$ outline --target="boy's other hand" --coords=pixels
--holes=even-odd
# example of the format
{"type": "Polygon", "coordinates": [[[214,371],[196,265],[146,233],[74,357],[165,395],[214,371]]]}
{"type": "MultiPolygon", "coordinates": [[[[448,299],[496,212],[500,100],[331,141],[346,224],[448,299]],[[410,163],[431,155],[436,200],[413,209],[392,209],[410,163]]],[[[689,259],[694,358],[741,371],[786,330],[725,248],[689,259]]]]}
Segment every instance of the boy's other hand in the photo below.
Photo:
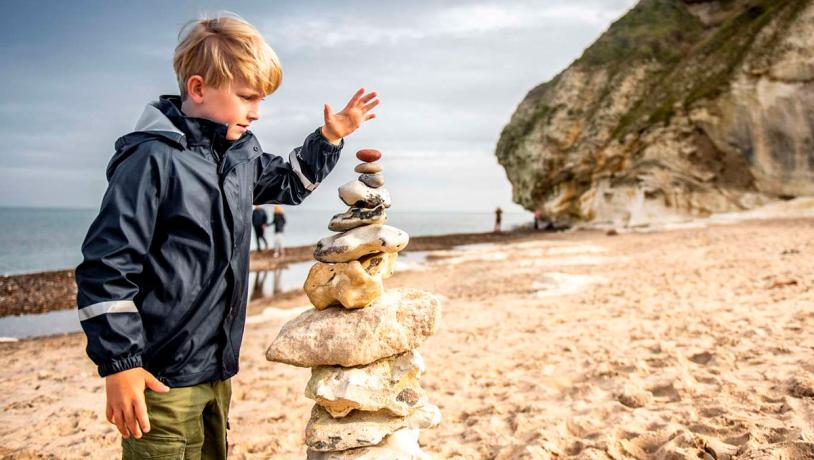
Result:
{"type": "Polygon", "coordinates": [[[165,393],[171,389],[159,381],[150,373],[140,367],[127,370],[105,377],[107,402],[106,407],[106,417],[109,422],[116,425],[122,436],[126,439],[131,435],[138,439],[142,437],[142,433],[148,433],[150,428],[144,395],[145,388],[158,392],[165,393]]]}
{"type": "Polygon", "coordinates": [[[376,114],[369,112],[379,104],[376,92],[364,93],[364,88],[360,88],[353,96],[342,111],[333,114],[330,104],[324,104],[324,125],[322,128],[322,133],[324,137],[334,144],[339,144],[341,139],[352,133],[361,126],[363,122],[375,118],[376,114]]]}

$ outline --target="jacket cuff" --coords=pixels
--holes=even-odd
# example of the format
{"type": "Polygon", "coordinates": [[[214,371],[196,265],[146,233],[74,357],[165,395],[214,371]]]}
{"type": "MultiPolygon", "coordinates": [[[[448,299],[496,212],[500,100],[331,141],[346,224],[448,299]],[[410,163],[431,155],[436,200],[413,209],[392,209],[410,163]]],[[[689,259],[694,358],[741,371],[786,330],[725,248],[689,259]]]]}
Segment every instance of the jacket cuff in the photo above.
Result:
{"type": "Polygon", "coordinates": [[[141,354],[135,354],[119,359],[109,361],[98,366],[98,372],[101,377],[103,377],[130,369],[139,367],[143,367],[142,358],[141,354]]]}
{"type": "Polygon", "coordinates": [[[322,143],[322,150],[328,153],[335,153],[340,151],[344,146],[344,138],[341,139],[339,145],[334,145],[321,133],[321,126],[316,129],[315,133],[317,137],[322,143]]]}

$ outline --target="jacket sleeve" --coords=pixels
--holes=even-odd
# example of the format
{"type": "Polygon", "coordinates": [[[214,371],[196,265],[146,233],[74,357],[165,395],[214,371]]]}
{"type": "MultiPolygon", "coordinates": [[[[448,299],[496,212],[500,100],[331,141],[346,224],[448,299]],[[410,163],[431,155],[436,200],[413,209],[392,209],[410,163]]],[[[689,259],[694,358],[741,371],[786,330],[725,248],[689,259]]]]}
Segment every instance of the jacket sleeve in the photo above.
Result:
{"type": "Polygon", "coordinates": [[[162,179],[162,160],[151,152],[139,148],[120,162],[112,174],[98,215],[92,223],[82,246],[83,262],[76,268],[77,297],[78,313],[81,325],[87,337],[87,351],[102,377],[129,369],[142,366],[142,356],[145,340],[136,298],[138,294],[144,260],[152,240],[162,193],[165,189],[162,179]]]}
{"type": "Polygon", "coordinates": [[[302,146],[294,149],[289,155],[287,162],[280,156],[264,153],[256,163],[256,174],[253,198],[254,204],[280,204],[295,205],[301,203],[333,169],[338,161],[341,150],[344,145],[344,139],[338,145],[334,145],[324,138],[319,129],[307,136],[302,146]]]}

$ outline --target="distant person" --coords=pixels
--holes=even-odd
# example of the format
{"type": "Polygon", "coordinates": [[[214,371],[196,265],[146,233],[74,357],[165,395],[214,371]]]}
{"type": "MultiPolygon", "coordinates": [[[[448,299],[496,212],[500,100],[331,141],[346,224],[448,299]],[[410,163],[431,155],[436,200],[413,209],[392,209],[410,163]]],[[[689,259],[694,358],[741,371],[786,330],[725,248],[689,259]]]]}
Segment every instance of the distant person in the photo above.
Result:
{"type": "Polygon", "coordinates": [[[540,228],[541,218],[542,214],[540,209],[535,209],[534,214],[534,221],[533,226],[535,230],[539,230],[540,228]]]}
{"type": "Polygon", "coordinates": [[[503,213],[502,209],[498,206],[495,211],[495,221],[494,232],[498,232],[497,233],[501,232],[502,213],[503,213]]]}
{"type": "Polygon", "coordinates": [[[265,238],[265,232],[268,222],[268,215],[261,205],[255,205],[252,215],[252,223],[255,234],[257,251],[260,252],[263,250],[260,243],[262,241],[267,250],[269,246],[267,241],[265,238]]]}
{"type": "MultiPolygon", "coordinates": [[[[82,246],[83,261],[76,269],[78,317],[87,339],[87,353],[105,379],[106,419],[121,432],[123,459],[166,458],[227,459],[227,419],[231,397],[231,378],[237,373],[247,308],[251,220],[253,204],[299,204],[325,179],[338,162],[345,138],[374,116],[371,110],[377,105],[376,94],[359,88],[342,111],[335,113],[327,103],[322,108],[324,124],[314,129],[286,158],[264,152],[249,125],[260,118],[261,101],[279,86],[283,72],[274,52],[253,25],[231,14],[195,20],[184,25],[172,60],[181,96],[163,96],[147,105],[134,130],[116,140],[116,151],[107,168],[107,189],[82,246]]],[[[337,82],[336,72],[322,65],[319,85],[337,82]]]]}
{"type": "Polygon", "coordinates": [[[272,222],[273,227],[274,225],[274,257],[284,257],[285,253],[283,245],[283,234],[286,221],[282,208],[279,206],[275,206],[274,215],[272,222]]]}

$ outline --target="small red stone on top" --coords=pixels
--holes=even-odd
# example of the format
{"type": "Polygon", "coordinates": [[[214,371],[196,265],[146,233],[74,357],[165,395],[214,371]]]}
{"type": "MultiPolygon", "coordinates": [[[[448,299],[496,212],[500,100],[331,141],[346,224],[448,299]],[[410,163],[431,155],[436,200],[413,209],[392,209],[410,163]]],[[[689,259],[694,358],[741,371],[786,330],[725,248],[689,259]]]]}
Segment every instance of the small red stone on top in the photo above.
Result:
{"type": "Polygon", "coordinates": [[[360,160],[364,162],[372,162],[376,161],[380,159],[382,155],[380,151],[373,149],[363,149],[356,152],[356,157],[360,160]]]}

